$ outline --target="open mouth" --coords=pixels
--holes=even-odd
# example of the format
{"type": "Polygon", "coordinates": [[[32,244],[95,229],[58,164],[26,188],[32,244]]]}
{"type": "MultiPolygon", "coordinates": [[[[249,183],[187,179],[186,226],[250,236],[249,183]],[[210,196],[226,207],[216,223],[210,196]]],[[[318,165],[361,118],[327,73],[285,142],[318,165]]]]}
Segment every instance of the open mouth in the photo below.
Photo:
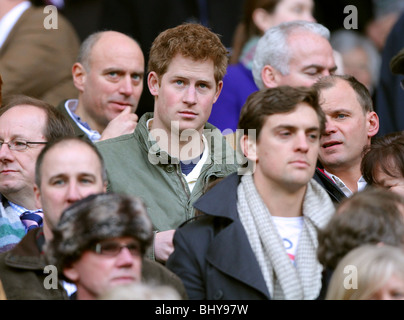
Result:
{"type": "Polygon", "coordinates": [[[322,143],[322,148],[328,148],[338,145],[342,144],[342,142],[336,141],[331,141],[327,142],[323,144],[322,143]]]}

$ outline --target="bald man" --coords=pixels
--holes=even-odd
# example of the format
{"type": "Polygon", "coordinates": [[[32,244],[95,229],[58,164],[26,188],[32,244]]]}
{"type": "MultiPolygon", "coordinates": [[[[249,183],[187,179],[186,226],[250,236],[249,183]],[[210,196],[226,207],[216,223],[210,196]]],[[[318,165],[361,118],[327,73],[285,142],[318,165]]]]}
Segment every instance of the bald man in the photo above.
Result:
{"type": "Polygon", "coordinates": [[[103,31],[92,34],[82,43],[77,62],[73,65],[72,72],[74,84],[78,91],[78,99],[71,99],[63,101],[58,107],[70,120],[74,127],[77,136],[89,138],[92,142],[106,139],[133,132],[136,126],[138,118],[135,113],[143,88],[143,81],[145,64],[143,52],[137,42],[127,35],[113,31],[103,31]]]}

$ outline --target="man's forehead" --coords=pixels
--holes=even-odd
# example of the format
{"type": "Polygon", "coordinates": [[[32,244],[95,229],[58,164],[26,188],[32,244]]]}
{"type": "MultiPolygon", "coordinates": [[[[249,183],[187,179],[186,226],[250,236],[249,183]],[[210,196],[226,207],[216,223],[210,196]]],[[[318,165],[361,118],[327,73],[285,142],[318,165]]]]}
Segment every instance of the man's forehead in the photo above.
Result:
{"type": "Polygon", "coordinates": [[[366,113],[363,108],[358,99],[356,92],[348,85],[348,87],[333,87],[321,90],[320,99],[321,107],[326,115],[350,114],[355,115],[360,115],[365,116],[366,113]]]}
{"type": "Polygon", "coordinates": [[[16,105],[10,108],[1,115],[0,118],[4,117],[5,115],[10,116],[16,116],[16,114],[22,114],[26,116],[36,116],[39,114],[45,115],[47,113],[42,108],[32,105],[24,104],[20,104],[22,105],[16,105]]]}
{"type": "Polygon", "coordinates": [[[289,112],[281,113],[277,113],[266,117],[265,125],[266,124],[271,127],[298,127],[303,125],[307,125],[307,121],[312,125],[319,126],[319,121],[318,116],[316,112],[312,107],[305,103],[300,103],[294,109],[289,112]]]}
{"type": "Polygon", "coordinates": [[[7,133],[13,135],[13,137],[25,136],[28,134],[38,135],[36,134],[42,135],[47,117],[45,110],[35,106],[27,105],[19,105],[11,108],[4,112],[0,117],[0,132],[4,132],[7,131],[7,133]]]}
{"type": "Polygon", "coordinates": [[[333,51],[331,45],[328,40],[321,36],[316,34],[306,32],[294,35],[290,35],[288,41],[291,54],[291,58],[298,60],[304,59],[308,61],[308,64],[318,64],[314,58],[317,57],[326,58],[332,60],[335,65],[333,51]]]}

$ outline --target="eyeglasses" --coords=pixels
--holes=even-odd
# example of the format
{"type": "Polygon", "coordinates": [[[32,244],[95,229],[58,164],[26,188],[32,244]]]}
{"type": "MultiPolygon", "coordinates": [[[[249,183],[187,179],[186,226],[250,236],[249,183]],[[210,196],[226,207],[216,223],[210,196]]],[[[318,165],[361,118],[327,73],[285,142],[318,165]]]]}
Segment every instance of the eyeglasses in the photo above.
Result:
{"type": "Polygon", "coordinates": [[[2,144],[7,144],[10,150],[21,151],[26,150],[29,145],[32,144],[47,144],[47,142],[33,142],[21,140],[12,140],[8,142],[0,141],[0,148],[4,145],[2,144]]]}
{"type": "Polygon", "coordinates": [[[139,256],[140,254],[140,248],[138,243],[136,242],[131,242],[126,244],[122,244],[118,242],[110,241],[106,242],[104,242],[98,243],[94,246],[93,251],[98,254],[102,255],[111,256],[116,256],[120,253],[123,248],[127,248],[133,257],[134,256],[139,256]]]}

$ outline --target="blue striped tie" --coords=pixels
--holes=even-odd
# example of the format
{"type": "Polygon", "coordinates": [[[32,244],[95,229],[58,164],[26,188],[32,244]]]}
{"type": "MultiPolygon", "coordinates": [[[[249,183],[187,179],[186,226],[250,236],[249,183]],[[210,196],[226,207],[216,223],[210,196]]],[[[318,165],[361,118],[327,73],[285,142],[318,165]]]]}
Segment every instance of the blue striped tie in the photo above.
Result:
{"type": "Polygon", "coordinates": [[[21,220],[26,227],[28,231],[32,229],[36,228],[42,225],[43,221],[43,215],[42,211],[33,211],[35,212],[25,211],[20,217],[21,220]]]}

